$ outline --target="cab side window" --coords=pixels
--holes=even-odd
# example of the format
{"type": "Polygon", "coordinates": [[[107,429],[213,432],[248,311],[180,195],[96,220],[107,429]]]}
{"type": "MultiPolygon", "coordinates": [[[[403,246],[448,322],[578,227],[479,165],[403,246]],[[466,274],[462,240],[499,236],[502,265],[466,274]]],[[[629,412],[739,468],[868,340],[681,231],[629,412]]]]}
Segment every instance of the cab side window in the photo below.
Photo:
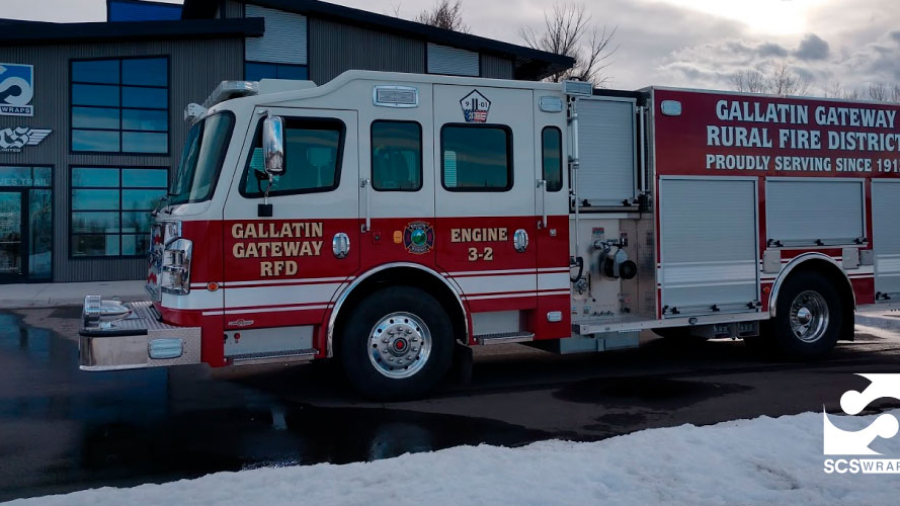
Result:
{"type": "Polygon", "coordinates": [[[546,182],[547,191],[554,192],[559,191],[562,187],[562,140],[560,128],[554,127],[545,127],[542,131],[542,158],[543,178],[546,182]]]}
{"type": "MultiPolygon", "coordinates": [[[[341,121],[331,119],[285,118],[285,173],[275,177],[269,195],[280,195],[304,193],[325,192],[336,189],[340,180],[340,171],[345,127],[341,121]]],[[[262,196],[266,188],[261,129],[257,132],[241,191],[244,196],[257,197],[262,196]]]]}
{"type": "Polygon", "coordinates": [[[500,125],[480,125],[461,124],[457,125],[445,125],[441,131],[442,184],[448,191],[506,191],[512,188],[513,182],[512,173],[512,132],[508,127],[500,125]]]}
{"type": "Polygon", "coordinates": [[[375,190],[382,191],[418,191],[422,185],[422,132],[421,127],[417,122],[394,121],[374,121],[371,127],[371,155],[372,185],[375,190]]]}

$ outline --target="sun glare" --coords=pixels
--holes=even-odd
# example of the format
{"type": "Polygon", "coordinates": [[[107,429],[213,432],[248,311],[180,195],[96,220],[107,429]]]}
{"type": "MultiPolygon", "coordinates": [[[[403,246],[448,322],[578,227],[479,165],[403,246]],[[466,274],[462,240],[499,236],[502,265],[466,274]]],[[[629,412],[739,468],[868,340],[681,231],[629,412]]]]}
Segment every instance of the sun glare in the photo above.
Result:
{"type": "Polygon", "coordinates": [[[777,35],[792,35],[804,33],[807,29],[807,19],[810,12],[825,3],[829,0],[660,0],[663,2],[743,23],[756,32],[777,35]]]}

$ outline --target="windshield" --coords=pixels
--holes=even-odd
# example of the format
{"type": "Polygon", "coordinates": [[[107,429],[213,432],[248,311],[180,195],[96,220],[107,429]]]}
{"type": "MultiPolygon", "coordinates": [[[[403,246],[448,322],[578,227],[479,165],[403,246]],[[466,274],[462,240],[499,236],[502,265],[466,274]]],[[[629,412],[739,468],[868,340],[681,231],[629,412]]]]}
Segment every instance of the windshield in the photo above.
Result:
{"type": "Polygon", "coordinates": [[[189,133],[171,191],[171,204],[203,201],[212,197],[234,124],[234,115],[228,111],[207,117],[201,122],[193,126],[189,133]]]}

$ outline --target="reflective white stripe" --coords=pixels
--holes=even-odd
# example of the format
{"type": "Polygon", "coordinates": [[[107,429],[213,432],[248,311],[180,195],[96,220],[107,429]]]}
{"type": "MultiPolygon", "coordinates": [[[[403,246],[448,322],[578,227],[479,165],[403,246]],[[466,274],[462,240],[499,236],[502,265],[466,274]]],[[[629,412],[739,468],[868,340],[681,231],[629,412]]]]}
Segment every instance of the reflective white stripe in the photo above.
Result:
{"type": "Polygon", "coordinates": [[[488,276],[461,277],[454,280],[460,285],[463,292],[468,295],[471,294],[505,292],[534,291],[537,289],[536,277],[533,273],[526,275],[488,276]]]}
{"type": "Polygon", "coordinates": [[[565,295],[569,295],[571,294],[570,290],[563,290],[559,291],[556,291],[540,292],[536,295],[541,296],[548,296],[565,295]]]}
{"type": "Polygon", "coordinates": [[[163,293],[161,301],[163,308],[182,310],[194,310],[220,308],[223,306],[223,293],[221,290],[213,292],[205,290],[193,290],[185,295],[178,295],[163,293]]]}
{"type": "Polygon", "coordinates": [[[464,297],[468,300],[486,300],[490,299],[513,298],[544,296],[570,295],[570,291],[566,290],[550,290],[552,291],[540,292],[533,292],[529,291],[525,292],[499,293],[483,295],[474,295],[464,297]]]}
{"type": "Polygon", "coordinates": [[[464,271],[444,273],[443,275],[448,277],[463,276],[475,276],[498,275],[523,274],[529,273],[532,274],[536,273],[537,269],[519,269],[497,270],[471,271],[464,271]]]}
{"type": "Polygon", "coordinates": [[[570,287],[571,281],[568,274],[559,273],[549,274],[542,274],[538,274],[538,290],[559,289],[567,289],[570,287]]]}
{"type": "Polygon", "coordinates": [[[355,279],[354,275],[349,277],[312,278],[298,279],[264,280],[242,281],[231,281],[223,283],[222,286],[227,287],[238,287],[251,285],[295,285],[318,284],[334,282],[338,282],[346,280],[351,280],[355,279]]]}
{"type": "Polygon", "coordinates": [[[323,284],[249,287],[245,288],[229,288],[225,290],[225,309],[236,307],[246,307],[269,306],[281,304],[328,303],[342,283],[325,283],[323,284]]]}
{"type": "Polygon", "coordinates": [[[326,309],[332,305],[328,304],[321,304],[319,305],[297,306],[275,307],[265,307],[238,309],[231,309],[224,311],[206,311],[202,313],[204,316],[217,315],[247,314],[294,311],[313,310],[326,309]]]}
{"type": "Polygon", "coordinates": [[[523,293],[506,293],[490,295],[482,295],[470,296],[464,297],[468,300],[482,300],[495,299],[512,298],[535,297],[537,292],[525,292],[523,293]]]}

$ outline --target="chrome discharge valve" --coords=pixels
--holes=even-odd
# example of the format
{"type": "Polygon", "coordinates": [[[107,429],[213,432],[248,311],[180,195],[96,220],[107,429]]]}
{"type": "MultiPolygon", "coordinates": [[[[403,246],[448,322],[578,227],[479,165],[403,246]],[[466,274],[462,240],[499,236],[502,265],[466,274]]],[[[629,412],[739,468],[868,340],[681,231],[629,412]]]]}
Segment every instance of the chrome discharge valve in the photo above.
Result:
{"type": "Polygon", "coordinates": [[[612,278],[631,279],[635,277],[637,273],[637,266],[635,262],[628,259],[627,253],[623,248],[628,246],[627,236],[623,235],[620,239],[611,239],[604,241],[600,240],[593,242],[593,249],[600,251],[600,256],[598,264],[600,272],[606,276],[612,278]]]}

